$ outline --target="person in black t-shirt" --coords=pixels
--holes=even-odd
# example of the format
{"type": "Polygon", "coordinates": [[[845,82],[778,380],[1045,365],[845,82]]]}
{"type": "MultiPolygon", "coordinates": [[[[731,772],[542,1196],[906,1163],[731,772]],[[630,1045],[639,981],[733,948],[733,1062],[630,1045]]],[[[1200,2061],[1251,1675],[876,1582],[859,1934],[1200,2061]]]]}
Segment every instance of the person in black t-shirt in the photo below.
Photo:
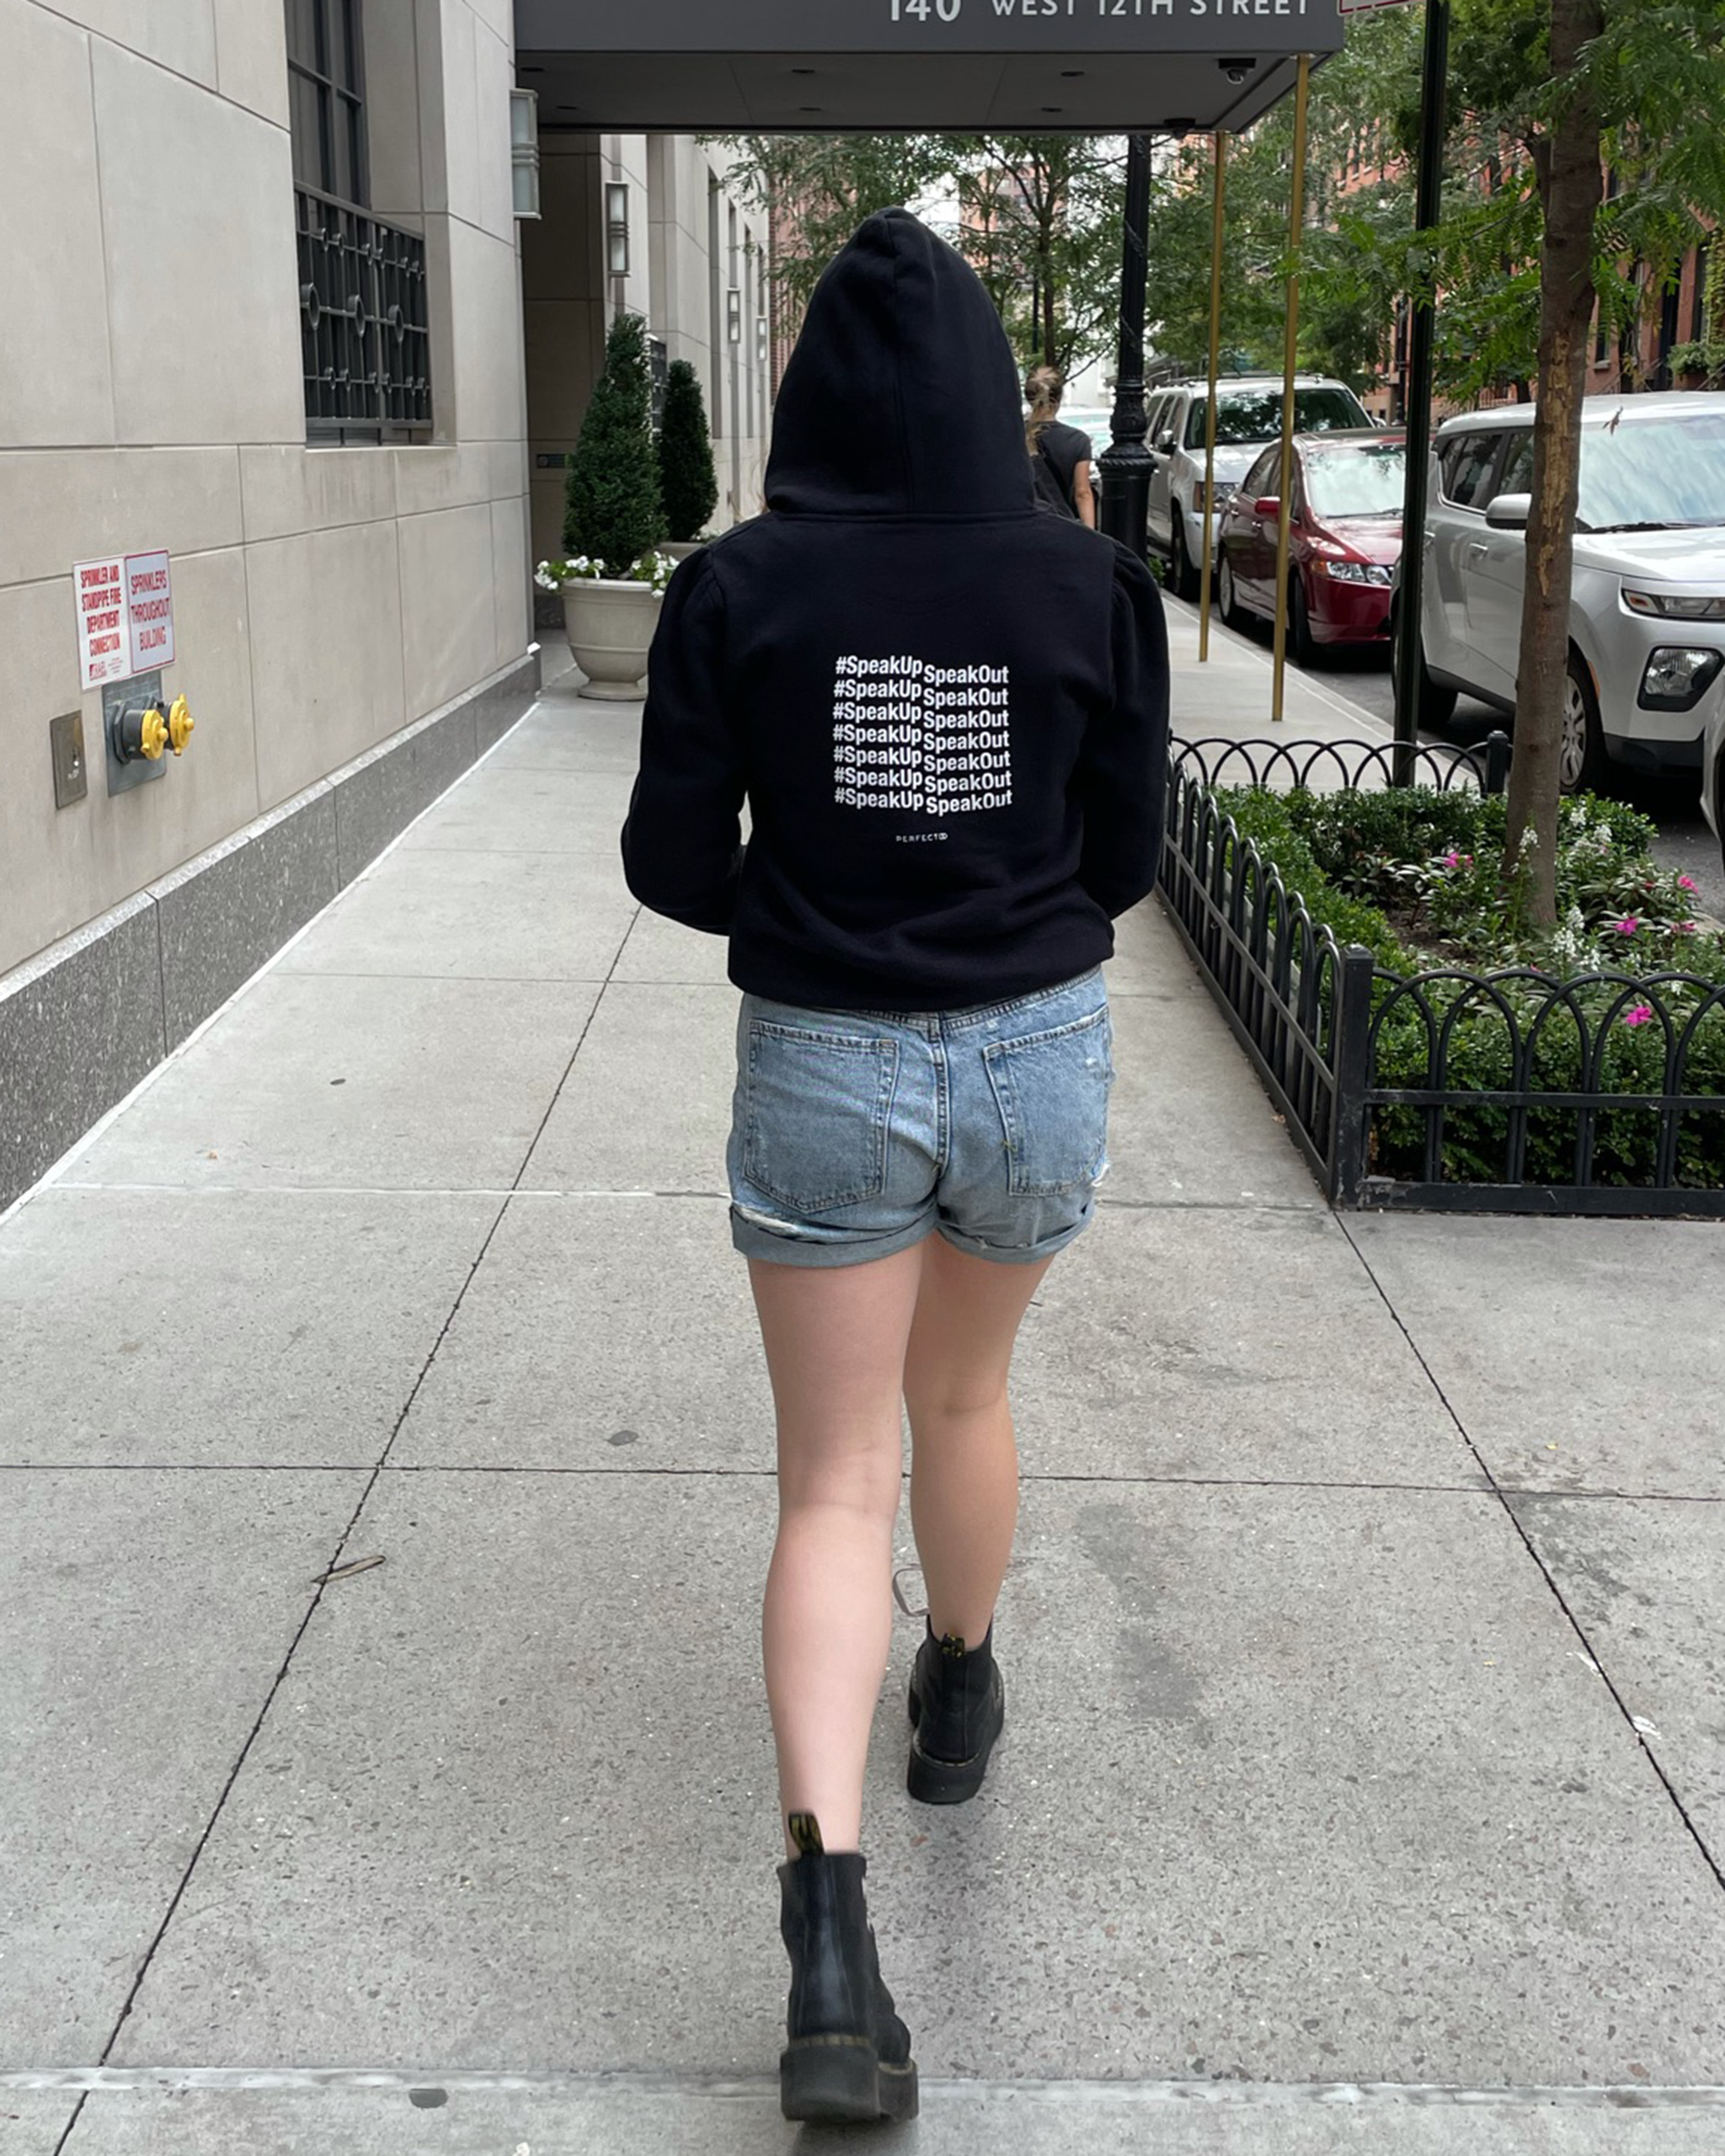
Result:
{"type": "Polygon", "coordinates": [[[1039,502],[1060,513],[1072,515],[1092,530],[1097,526],[1097,502],[1091,478],[1092,445],[1088,435],[1060,422],[1057,415],[1064,396],[1065,377],[1059,369],[1044,364],[1032,369],[1025,378],[1024,392],[1029,411],[1026,438],[1033,461],[1039,502]]]}

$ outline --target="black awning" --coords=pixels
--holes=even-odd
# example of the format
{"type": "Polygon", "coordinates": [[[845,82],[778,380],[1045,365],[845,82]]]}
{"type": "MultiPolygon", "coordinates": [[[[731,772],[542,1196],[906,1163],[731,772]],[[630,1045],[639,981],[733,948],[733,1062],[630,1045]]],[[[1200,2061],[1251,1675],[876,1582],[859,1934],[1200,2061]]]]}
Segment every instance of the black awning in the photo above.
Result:
{"type": "Polygon", "coordinates": [[[1345,24],[1334,0],[515,0],[518,59],[524,81],[539,91],[542,126],[649,131],[1124,131],[1245,127],[1291,89],[1298,53],[1320,57],[1341,48],[1345,24]]]}

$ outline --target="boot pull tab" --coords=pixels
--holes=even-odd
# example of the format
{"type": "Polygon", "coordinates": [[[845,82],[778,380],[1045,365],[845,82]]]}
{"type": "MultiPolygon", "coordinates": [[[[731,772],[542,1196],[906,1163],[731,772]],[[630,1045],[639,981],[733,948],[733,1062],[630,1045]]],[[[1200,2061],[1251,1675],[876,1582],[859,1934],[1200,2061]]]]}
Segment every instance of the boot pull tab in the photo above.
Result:
{"type": "Polygon", "coordinates": [[[943,1636],[941,1643],[941,1653],[945,1659],[951,1661],[962,1661],[967,1652],[965,1641],[961,1636],[948,1634],[943,1636]]]}
{"type": "Polygon", "coordinates": [[[790,1840],[800,1855],[817,1855],[824,1854],[824,1845],[818,1821],[813,1813],[798,1812],[788,1815],[787,1828],[790,1840]]]}

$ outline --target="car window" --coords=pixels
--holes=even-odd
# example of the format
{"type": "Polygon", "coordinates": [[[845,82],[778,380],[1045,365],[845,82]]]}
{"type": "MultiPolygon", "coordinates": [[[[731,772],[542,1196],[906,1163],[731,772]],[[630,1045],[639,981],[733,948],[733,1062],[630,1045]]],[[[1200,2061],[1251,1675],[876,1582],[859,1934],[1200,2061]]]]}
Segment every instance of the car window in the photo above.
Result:
{"type": "MultiPolygon", "coordinates": [[[[1268,440],[1281,434],[1283,399],[1279,388],[1258,391],[1218,391],[1216,442],[1221,446],[1245,446],[1268,440]]],[[[1371,420],[1353,392],[1340,386],[1296,387],[1295,393],[1295,430],[1300,433],[1316,433],[1369,427],[1371,420]]],[[[1188,448],[1204,446],[1208,398],[1194,395],[1187,419],[1183,440],[1188,448]]]]}
{"type": "Polygon", "coordinates": [[[1157,397],[1151,407],[1151,414],[1148,440],[1151,446],[1155,445],[1161,433],[1172,424],[1172,408],[1178,399],[1172,395],[1166,392],[1157,397]]]}
{"type": "Polygon", "coordinates": [[[1279,483],[1279,447],[1262,455],[1252,466],[1240,486],[1240,494],[1253,500],[1274,494],[1279,483]]]}
{"type": "Polygon", "coordinates": [[[1461,435],[1444,447],[1441,456],[1442,493],[1445,500],[1461,506],[1483,508],[1487,497],[1486,490],[1498,458],[1503,438],[1500,431],[1461,435]]]}
{"type": "Polygon", "coordinates": [[[1493,498],[1501,494],[1529,493],[1531,488],[1534,447],[1532,430],[1529,430],[1513,441],[1502,472],[1492,488],[1493,498]]]}
{"type": "Polygon", "coordinates": [[[1725,412],[1692,408],[1618,424],[1590,424],[1583,430],[1578,514],[1582,526],[1595,531],[1629,526],[1725,526],[1725,412]]]}
{"type": "Polygon", "coordinates": [[[1373,516],[1402,513],[1405,488],[1405,456],[1400,442],[1369,442],[1322,447],[1306,444],[1301,451],[1305,485],[1313,508],[1320,516],[1373,516]]]}

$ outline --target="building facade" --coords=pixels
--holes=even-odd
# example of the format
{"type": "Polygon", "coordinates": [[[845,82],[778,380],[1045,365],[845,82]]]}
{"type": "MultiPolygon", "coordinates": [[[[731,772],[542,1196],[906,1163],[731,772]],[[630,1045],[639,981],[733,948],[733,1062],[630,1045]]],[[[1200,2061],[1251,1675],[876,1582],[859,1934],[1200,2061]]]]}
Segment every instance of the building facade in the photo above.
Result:
{"type": "MultiPolygon", "coordinates": [[[[598,134],[560,126],[554,107],[540,112],[541,219],[522,227],[532,546],[536,562],[561,553],[564,472],[602,361],[608,326],[620,310],[643,317],[657,374],[677,359],[692,363],[703,386],[719,493],[713,527],[720,530],[760,510],[770,425],[771,338],[767,227],[727,189],[725,152],[686,136],[598,134]]],[[[554,599],[541,618],[558,619],[554,599]]]]}
{"type": "Polygon", "coordinates": [[[514,0],[0,0],[0,72],[10,117],[8,212],[0,239],[11,303],[0,320],[0,642],[12,659],[13,753],[0,779],[0,1209],[156,1065],[500,736],[537,691],[531,564],[559,538],[562,457],[577,438],[611,311],[640,310],[665,354],[700,366],[718,436],[723,522],[756,506],[766,418],[761,242],[725,196],[715,157],[685,138],[546,136],[544,221],[518,221],[511,183],[514,0]]]}

